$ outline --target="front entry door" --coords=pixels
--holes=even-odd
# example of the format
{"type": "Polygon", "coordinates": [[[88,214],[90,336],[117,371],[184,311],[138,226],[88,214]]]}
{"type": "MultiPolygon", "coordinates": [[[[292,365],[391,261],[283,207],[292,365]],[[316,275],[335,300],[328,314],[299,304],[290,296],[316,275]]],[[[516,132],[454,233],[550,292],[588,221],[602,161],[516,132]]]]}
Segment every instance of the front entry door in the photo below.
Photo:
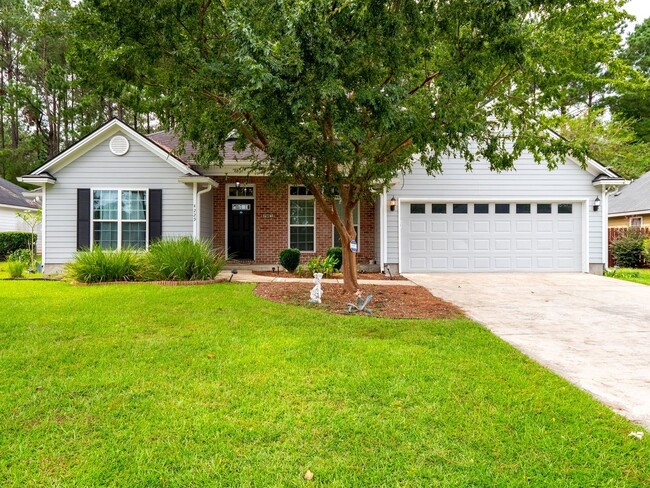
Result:
{"type": "Polygon", "coordinates": [[[232,259],[254,259],[254,199],[228,199],[228,257],[232,259]]]}

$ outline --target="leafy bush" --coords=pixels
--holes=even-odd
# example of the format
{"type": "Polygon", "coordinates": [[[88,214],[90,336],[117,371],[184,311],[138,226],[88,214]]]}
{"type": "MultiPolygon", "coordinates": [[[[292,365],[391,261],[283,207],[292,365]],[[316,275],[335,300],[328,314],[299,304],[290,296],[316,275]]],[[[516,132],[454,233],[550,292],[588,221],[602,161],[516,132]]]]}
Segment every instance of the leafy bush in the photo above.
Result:
{"type": "Polygon", "coordinates": [[[643,250],[644,234],[635,229],[629,229],[623,234],[611,243],[611,248],[613,257],[617,266],[622,267],[628,267],[635,268],[640,267],[643,262],[643,250]]]}
{"type": "Polygon", "coordinates": [[[292,248],[288,248],[283,250],[279,253],[279,262],[285,269],[291,273],[295,271],[298,266],[300,261],[300,257],[301,253],[299,249],[292,248]]]}
{"type": "Polygon", "coordinates": [[[311,274],[318,273],[323,273],[325,276],[330,275],[334,272],[334,259],[331,255],[324,258],[320,256],[309,259],[308,268],[311,274]]]}
{"type": "Polygon", "coordinates": [[[334,261],[334,269],[338,271],[340,270],[343,262],[342,255],[342,247],[332,247],[327,250],[326,257],[332,257],[334,261]]]}
{"type": "Polygon", "coordinates": [[[18,278],[22,277],[26,267],[26,263],[21,261],[10,261],[7,265],[10,278],[18,278]]]}
{"type": "Polygon", "coordinates": [[[134,251],[128,250],[122,250],[116,251],[108,250],[104,250],[100,247],[96,247],[92,250],[88,250],[80,251],[76,253],[73,260],[65,266],[65,276],[79,282],[89,283],[119,281],[134,281],[137,277],[141,267],[142,256],[134,251]]]}
{"type": "Polygon", "coordinates": [[[144,277],[151,280],[173,280],[177,281],[194,280],[209,280],[217,276],[223,267],[225,262],[224,256],[215,252],[208,241],[196,241],[188,237],[184,237],[158,241],[151,245],[149,251],[145,256],[144,277]]]}
{"type": "Polygon", "coordinates": [[[33,236],[35,244],[36,240],[36,236],[29,232],[0,232],[0,260],[6,259],[12,253],[20,249],[29,249],[32,241],[33,236]]]}
{"type": "Polygon", "coordinates": [[[7,261],[17,261],[25,263],[29,262],[31,258],[31,254],[29,249],[18,249],[7,256],[7,261]]]}
{"type": "Polygon", "coordinates": [[[650,239],[644,239],[643,244],[642,254],[644,258],[646,266],[650,266],[650,239]]]}

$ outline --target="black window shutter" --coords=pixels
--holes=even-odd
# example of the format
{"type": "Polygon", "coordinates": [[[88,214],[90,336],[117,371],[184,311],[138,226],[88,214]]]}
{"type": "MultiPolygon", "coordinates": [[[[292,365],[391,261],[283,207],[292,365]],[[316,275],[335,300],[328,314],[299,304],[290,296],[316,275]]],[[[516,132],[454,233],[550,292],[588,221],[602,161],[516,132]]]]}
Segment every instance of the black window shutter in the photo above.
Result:
{"type": "Polygon", "coordinates": [[[91,240],[91,214],[90,189],[81,189],[77,189],[77,250],[90,248],[91,240]]]}
{"type": "Polygon", "coordinates": [[[162,189],[149,189],[149,243],[155,242],[157,240],[161,239],[162,235],[162,189]]]}

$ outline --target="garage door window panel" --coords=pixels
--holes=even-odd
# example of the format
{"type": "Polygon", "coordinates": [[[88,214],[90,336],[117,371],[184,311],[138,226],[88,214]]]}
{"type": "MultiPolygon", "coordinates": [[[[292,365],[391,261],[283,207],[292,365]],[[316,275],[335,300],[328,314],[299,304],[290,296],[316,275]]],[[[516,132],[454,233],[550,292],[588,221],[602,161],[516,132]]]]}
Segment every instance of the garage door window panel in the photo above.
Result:
{"type": "Polygon", "coordinates": [[[531,212],[531,206],[532,205],[523,203],[521,204],[516,204],[516,213],[519,214],[530,214],[531,212]]]}
{"type": "Polygon", "coordinates": [[[536,205],[536,209],[538,214],[551,214],[552,212],[552,205],[549,203],[540,203],[536,205]]]}
{"type": "Polygon", "coordinates": [[[510,204],[498,203],[496,204],[495,205],[495,213],[498,214],[509,214],[510,212],[510,204]]]}
{"type": "Polygon", "coordinates": [[[447,204],[446,204],[435,203],[431,205],[431,210],[433,214],[446,214],[447,212],[447,204]]]}
{"type": "Polygon", "coordinates": [[[460,204],[453,204],[453,213],[456,214],[467,214],[468,212],[468,204],[462,204],[458,203],[460,204]]]}
{"type": "Polygon", "coordinates": [[[474,214],[488,214],[489,212],[489,204],[473,204],[474,214]]]}
{"type": "Polygon", "coordinates": [[[558,213],[561,214],[571,214],[572,212],[572,204],[568,203],[562,203],[558,204],[558,213]]]}
{"type": "Polygon", "coordinates": [[[413,214],[425,214],[426,212],[426,205],[424,204],[410,204],[410,213],[413,214]]]}

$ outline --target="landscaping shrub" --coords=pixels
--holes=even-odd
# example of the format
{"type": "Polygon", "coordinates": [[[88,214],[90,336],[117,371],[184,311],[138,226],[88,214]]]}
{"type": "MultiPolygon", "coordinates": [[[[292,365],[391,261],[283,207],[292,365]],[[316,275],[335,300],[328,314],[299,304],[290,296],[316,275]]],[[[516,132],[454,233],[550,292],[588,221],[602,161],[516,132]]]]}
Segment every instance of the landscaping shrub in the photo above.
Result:
{"type": "Polygon", "coordinates": [[[29,249],[18,249],[7,256],[7,261],[17,261],[25,263],[29,262],[31,258],[31,254],[29,249]]]}
{"type": "Polygon", "coordinates": [[[172,280],[176,281],[197,280],[209,280],[215,278],[224,266],[225,260],[224,256],[215,252],[208,241],[196,241],[188,237],[184,237],[158,241],[151,245],[149,251],[145,256],[144,277],[151,280],[172,280]]]}
{"type": "Polygon", "coordinates": [[[79,251],[75,255],[73,260],[65,266],[65,276],[78,282],[90,283],[120,281],[134,281],[138,275],[141,268],[142,255],[128,249],[116,251],[110,250],[104,250],[100,247],[97,247],[92,250],[79,251]]]}
{"type": "MultiPolygon", "coordinates": [[[[32,241],[32,233],[28,232],[0,232],[0,260],[4,260],[12,253],[20,249],[29,249],[32,241]]],[[[36,237],[34,234],[34,244],[36,241],[36,237]]]]}
{"type": "Polygon", "coordinates": [[[643,262],[643,252],[644,234],[635,229],[629,229],[623,234],[611,243],[611,248],[612,254],[616,265],[620,267],[627,267],[636,268],[641,266],[643,262]]]}
{"type": "Polygon", "coordinates": [[[642,254],[644,258],[646,266],[650,266],[650,239],[644,239],[642,248],[642,254]]]}
{"type": "Polygon", "coordinates": [[[326,256],[328,257],[332,257],[334,261],[334,269],[338,271],[341,269],[342,263],[342,248],[340,247],[332,247],[327,250],[326,256]]]}
{"type": "Polygon", "coordinates": [[[12,278],[20,278],[22,277],[26,267],[26,263],[21,261],[10,261],[7,265],[9,276],[12,278]]]}
{"type": "Polygon", "coordinates": [[[300,261],[300,257],[301,253],[299,249],[292,248],[288,248],[283,250],[279,253],[279,263],[288,271],[292,273],[295,271],[298,266],[300,261]]]}
{"type": "Polygon", "coordinates": [[[323,273],[325,276],[330,275],[334,272],[334,259],[331,255],[324,258],[320,256],[309,259],[308,268],[311,274],[318,273],[323,273]]]}

